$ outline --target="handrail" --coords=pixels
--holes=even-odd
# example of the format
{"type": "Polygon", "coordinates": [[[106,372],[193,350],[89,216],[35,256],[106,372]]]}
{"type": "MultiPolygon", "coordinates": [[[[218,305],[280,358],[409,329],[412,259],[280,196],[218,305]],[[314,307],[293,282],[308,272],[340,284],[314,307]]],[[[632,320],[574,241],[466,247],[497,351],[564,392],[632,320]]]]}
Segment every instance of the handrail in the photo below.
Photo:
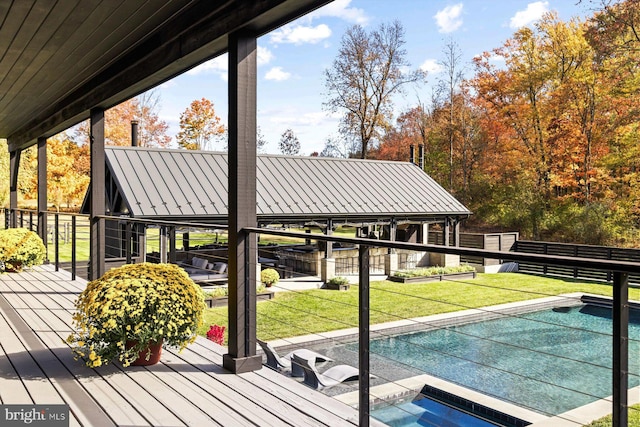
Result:
{"type": "Polygon", "coordinates": [[[640,263],[626,261],[608,260],[589,258],[534,254],[519,252],[495,251],[480,249],[402,242],[386,240],[375,240],[364,238],[356,238],[319,234],[256,228],[245,228],[244,230],[262,234],[311,239],[330,242],[337,242],[397,249],[404,249],[416,251],[424,251],[460,255],[478,256],[488,258],[496,258],[513,261],[525,261],[542,264],[584,267],[628,273],[640,273],[640,263]]]}

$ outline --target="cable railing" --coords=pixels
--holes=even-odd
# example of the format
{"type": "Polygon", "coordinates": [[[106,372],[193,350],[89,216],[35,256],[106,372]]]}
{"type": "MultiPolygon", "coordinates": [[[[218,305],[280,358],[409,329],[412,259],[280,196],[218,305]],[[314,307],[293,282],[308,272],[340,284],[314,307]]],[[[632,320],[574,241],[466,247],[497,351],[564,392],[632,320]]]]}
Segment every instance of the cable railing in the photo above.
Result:
{"type": "MultiPolygon", "coordinates": [[[[305,348],[327,356],[332,361],[313,363],[324,381],[339,383],[321,391],[359,409],[359,425],[369,425],[371,415],[384,421],[387,416],[405,418],[430,425],[441,425],[440,421],[421,419],[420,404],[425,399],[442,405],[442,396],[458,396],[461,402],[445,401],[445,405],[457,407],[463,413],[472,412],[462,401],[482,407],[480,418],[509,425],[552,417],[565,417],[565,409],[603,399],[610,400],[615,425],[625,425],[630,411],[626,388],[640,386],[640,315],[629,307],[628,299],[640,300],[640,289],[628,287],[627,274],[640,272],[640,265],[632,262],[505,252],[313,234],[267,228],[250,228],[243,231],[258,236],[253,267],[259,282],[260,270],[273,267],[281,278],[269,289],[276,297],[256,304],[256,336],[284,354],[305,348]],[[405,262],[413,263],[429,252],[485,257],[553,266],[588,267],[612,273],[613,284],[556,279],[553,283],[537,283],[522,277],[546,279],[541,276],[495,275],[496,280],[448,280],[427,284],[399,284],[373,278],[371,263],[382,264],[385,254],[402,251],[405,262]],[[345,272],[336,268],[335,273],[349,278],[349,291],[326,290],[318,272],[323,268],[322,242],[335,242],[358,250],[357,267],[345,272]],[[519,391],[531,394],[557,392],[559,397],[537,402],[522,401],[519,391]],[[313,264],[316,274],[287,261],[292,254],[305,254],[305,262],[313,264]],[[601,303],[613,309],[595,309],[580,296],[602,294],[601,303]],[[342,381],[348,366],[358,369],[357,381],[342,381]],[[590,353],[593,348],[605,348],[606,359],[598,359],[590,353]],[[528,329],[543,331],[528,340],[521,340],[528,329]],[[557,352],[570,344],[577,346],[567,353],[557,352]],[[589,321],[573,320],[574,311],[589,321]],[[580,383],[587,375],[592,383],[580,383]],[[502,349],[497,356],[488,350],[502,349]],[[374,261],[370,254],[382,257],[374,261]]],[[[107,266],[136,262],[171,262],[181,265],[206,290],[224,288],[231,272],[220,273],[219,264],[230,264],[225,225],[101,217],[105,231],[104,253],[107,266]]],[[[80,221],[88,237],[89,220],[83,216],[69,216],[77,224],[69,229],[70,239],[55,238],[49,244],[51,262],[62,265],[67,261],[62,248],[75,242],[74,253],[84,251],[91,241],[79,238],[80,221]]],[[[64,236],[65,216],[51,213],[57,236],[64,236]]],[[[219,318],[225,307],[211,309],[219,318]]]]}

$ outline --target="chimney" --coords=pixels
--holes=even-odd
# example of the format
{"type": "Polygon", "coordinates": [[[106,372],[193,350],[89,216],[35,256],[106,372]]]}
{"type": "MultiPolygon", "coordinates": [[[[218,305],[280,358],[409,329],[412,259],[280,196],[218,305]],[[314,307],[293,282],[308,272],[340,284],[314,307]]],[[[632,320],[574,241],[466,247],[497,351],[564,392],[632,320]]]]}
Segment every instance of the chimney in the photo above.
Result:
{"type": "Polygon", "coordinates": [[[415,148],[413,144],[412,144],[409,146],[410,150],[409,157],[410,157],[409,161],[412,163],[415,163],[415,148]]]}
{"type": "Polygon", "coordinates": [[[138,145],[138,126],[139,122],[136,120],[132,120],[131,123],[131,143],[132,147],[137,147],[138,145]]]}
{"type": "Polygon", "coordinates": [[[418,164],[421,170],[424,170],[424,144],[420,144],[418,148],[419,149],[418,154],[418,164]]]}

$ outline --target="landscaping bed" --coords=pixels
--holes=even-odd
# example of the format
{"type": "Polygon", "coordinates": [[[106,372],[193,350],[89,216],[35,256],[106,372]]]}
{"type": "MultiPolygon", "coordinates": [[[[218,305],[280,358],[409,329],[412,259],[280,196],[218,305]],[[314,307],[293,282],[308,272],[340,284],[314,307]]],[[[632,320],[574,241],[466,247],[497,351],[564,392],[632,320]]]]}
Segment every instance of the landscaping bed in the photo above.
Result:
{"type": "Polygon", "coordinates": [[[408,270],[400,270],[389,276],[388,280],[401,283],[420,283],[436,281],[472,279],[476,278],[476,269],[468,265],[462,265],[455,267],[437,267],[420,268],[408,270]]]}
{"type": "MultiPolygon", "coordinates": [[[[222,307],[226,307],[228,304],[228,286],[221,286],[216,289],[211,291],[205,291],[205,300],[204,300],[206,308],[222,307]]],[[[256,300],[257,302],[269,300],[274,298],[274,292],[266,290],[262,285],[257,291],[257,296],[256,300]]]]}

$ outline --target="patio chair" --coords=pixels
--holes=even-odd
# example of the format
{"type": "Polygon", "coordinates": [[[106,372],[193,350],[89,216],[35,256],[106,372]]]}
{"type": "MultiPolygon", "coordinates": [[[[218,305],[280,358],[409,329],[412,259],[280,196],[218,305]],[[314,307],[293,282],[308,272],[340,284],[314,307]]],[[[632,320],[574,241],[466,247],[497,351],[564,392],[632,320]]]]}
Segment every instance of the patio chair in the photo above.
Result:
{"type": "Polygon", "coordinates": [[[312,360],[315,362],[329,362],[334,360],[330,358],[314,351],[306,349],[297,349],[289,353],[283,357],[279,356],[275,349],[268,343],[258,339],[257,341],[268,359],[266,365],[271,368],[277,370],[281,368],[290,369],[292,377],[303,377],[303,369],[298,365],[292,365],[291,359],[294,354],[306,360],[312,360]]]}
{"type": "MultiPolygon", "coordinates": [[[[314,363],[298,356],[295,353],[292,357],[292,363],[295,367],[297,365],[302,368],[304,375],[303,383],[314,389],[320,389],[334,386],[346,381],[357,380],[359,377],[359,370],[352,366],[344,364],[334,366],[328,369],[323,373],[319,373],[314,363]]],[[[369,377],[375,378],[374,374],[369,377]]]]}

